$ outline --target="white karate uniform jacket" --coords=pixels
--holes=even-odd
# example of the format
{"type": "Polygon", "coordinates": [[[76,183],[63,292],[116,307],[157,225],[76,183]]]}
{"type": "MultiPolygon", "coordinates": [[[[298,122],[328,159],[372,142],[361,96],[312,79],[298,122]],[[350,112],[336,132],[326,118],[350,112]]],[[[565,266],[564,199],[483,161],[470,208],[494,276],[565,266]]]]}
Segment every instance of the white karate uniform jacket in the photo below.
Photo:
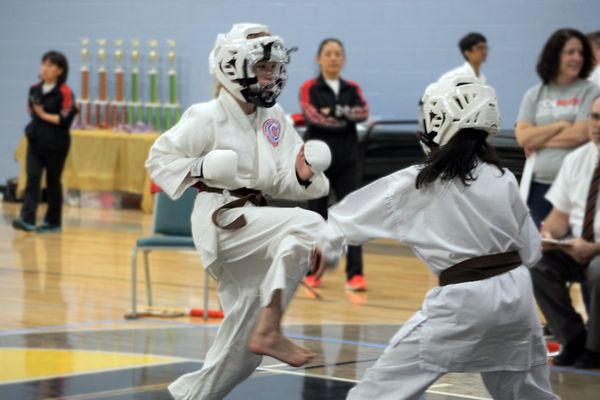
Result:
{"type": "MultiPolygon", "coordinates": [[[[217,99],[191,106],[182,116],[177,124],[159,137],[152,147],[146,165],[152,180],[164,190],[170,197],[177,198],[189,187],[201,179],[192,176],[199,176],[201,163],[207,153],[216,149],[231,149],[239,155],[238,172],[235,182],[214,182],[202,179],[208,186],[228,189],[237,189],[243,187],[260,190],[265,194],[275,198],[302,200],[321,197],[329,193],[329,182],[323,173],[313,176],[310,185],[306,188],[298,183],[295,170],[295,158],[303,142],[278,104],[271,108],[257,108],[254,127],[232,95],[223,89],[217,99]]],[[[192,227],[195,244],[200,252],[205,268],[209,267],[215,260],[218,251],[217,230],[211,219],[214,210],[233,199],[226,193],[222,194],[202,192],[196,199],[192,221],[192,227]]]]}
{"type": "Polygon", "coordinates": [[[455,264],[474,257],[517,250],[524,265],[501,275],[484,280],[432,288],[427,294],[421,309],[405,323],[391,341],[391,348],[416,329],[421,327],[419,366],[423,369],[439,372],[525,371],[534,366],[546,364],[547,353],[535,308],[529,273],[525,267],[532,267],[540,257],[540,237],[519,194],[518,185],[512,173],[506,170],[503,176],[495,166],[482,163],[474,171],[477,180],[465,187],[459,180],[431,185],[424,189],[416,190],[415,183],[419,168],[414,166],[397,172],[379,180],[349,195],[340,203],[329,209],[328,227],[324,234],[323,248],[329,251],[340,251],[344,244],[358,245],[375,238],[393,238],[411,246],[414,252],[436,275],[455,264]]]}

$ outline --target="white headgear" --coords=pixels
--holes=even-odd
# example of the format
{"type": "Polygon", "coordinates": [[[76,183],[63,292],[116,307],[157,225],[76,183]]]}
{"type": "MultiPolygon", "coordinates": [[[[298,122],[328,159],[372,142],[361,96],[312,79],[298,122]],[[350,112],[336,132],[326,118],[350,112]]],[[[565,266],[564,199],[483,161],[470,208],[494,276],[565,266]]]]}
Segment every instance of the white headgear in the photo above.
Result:
{"type": "Polygon", "coordinates": [[[286,65],[289,61],[288,53],[281,38],[274,36],[265,36],[249,39],[249,35],[269,32],[268,27],[264,25],[249,23],[234,24],[230,32],[218,35],[213,49],[209,57],[209,69],[211,73],[215,74],[220,83],[239,100],[255,104],[261,107],[272,107],[283,88],[287,79],[286,65]],[[274,80],[267,86],[260,86],[253,68],[258,61],[271,61],[277,63],[274,80]]]}
{"type": "Polygon", "coordinates": [[[490,86],[484,85],[474,78],[466,76],[455,76],[429,85],[426,89],[421,102],[422,119],[424,123],[424,131],[419,136],[422,146],[427,154],[432,148],[445,145],[461,129],[470,128],[482,130],[489,133],[488,138],[494,135],[498,132],[500,124],[500,117],[495,90],[490,86]]]}

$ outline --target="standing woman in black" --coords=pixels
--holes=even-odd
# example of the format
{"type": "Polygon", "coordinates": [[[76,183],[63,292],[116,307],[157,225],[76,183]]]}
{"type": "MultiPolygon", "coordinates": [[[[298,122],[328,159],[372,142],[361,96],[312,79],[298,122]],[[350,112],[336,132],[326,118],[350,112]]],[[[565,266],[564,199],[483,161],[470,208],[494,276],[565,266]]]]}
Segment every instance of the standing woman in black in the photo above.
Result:
{"type": "MultiPolygon", "coordinates": [[[[307,128],[305,140],[318,139],[328,143],[333,157],[331,165],[325,173],[330,182],[330,187],[338,201],[357,188],[357,173],[356,166],[358,154],[358,140],[356,124],[366,120],[368,116],[368,106],[357,83],[340,78],[340,74],[345,62],[345,51],[341,40],[329,38],[322,41],[318,49],[317,62],[320,67],[320,75],[307,81],[301,86],[300,101],[307,128]]],[[[346,273],[347,277],[346,288],[355,291],[365,291],[367,286],[363,273],[362,250],[360,246],[348,246],[346,273]]],[[[327,218],[328,196],[319,199],[308,201],[308,208],[327,218]]],[[[320,281],[310,274],[305,280],[310,287],[320,287],[320,281]]]]}
{"type": "Polygon", "coordinates": [[[13,228],[30,232],[37,230],[39,232],[60,232],[62,217],[62,191],[61,176],[70,145],[70,127],[77,112],[74,95],[66,83],[68,75],[68,63],[66,58],[61,52],[49,51],[43,55],[40,70],[40,81],[30,88],[28,103],[31,120],[25,129],[28,144],[27,151],[26,166],[27,180],[23,205],[19,218],[13,221],[13,228]],[[40,182],[44,168],[46,170],[47,188],[47,211],[42,224],[36,228],[36,213],[40,196],[40,182]]]}

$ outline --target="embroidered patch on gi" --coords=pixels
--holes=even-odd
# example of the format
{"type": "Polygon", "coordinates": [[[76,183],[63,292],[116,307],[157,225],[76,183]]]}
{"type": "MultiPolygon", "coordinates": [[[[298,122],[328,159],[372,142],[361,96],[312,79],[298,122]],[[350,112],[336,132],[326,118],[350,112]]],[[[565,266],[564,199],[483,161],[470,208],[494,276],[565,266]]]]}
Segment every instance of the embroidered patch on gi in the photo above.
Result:
{"type": "Polygon", "coordinates": [[[281,124],[278,120],[269,118],[263,123],[262,128],[263,133],[271,144],[275,147],[280,143],[281,128],[281,124]]]}

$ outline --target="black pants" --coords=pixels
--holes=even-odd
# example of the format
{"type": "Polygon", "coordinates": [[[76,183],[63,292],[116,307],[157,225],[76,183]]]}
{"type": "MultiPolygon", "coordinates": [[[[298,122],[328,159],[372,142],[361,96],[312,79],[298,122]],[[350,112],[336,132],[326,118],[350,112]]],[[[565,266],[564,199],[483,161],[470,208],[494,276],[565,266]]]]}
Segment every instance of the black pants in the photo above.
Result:
{"type": "Polygon", "coordinates": [[[559,250],[545,251],[542,258],[535,267],[531,269],[531,273],[536,300],[546,319],[551,330],[562,344],[570,341],[587,329],[582,318],[575,310],[572,304],[567,283],[572,282],[588,282],[590,291],[590,300],[589,317],[587,325],[588,330],[586,348],[595,351],[600,351],[600,257],[595,257],[587,267],[578,263],[570,256],[559,250]]]}
{"type": "MultiPolygon", "coordinates": [[[[357,172],[354,165],[350,165],[343,168],[333,168],[325,172],[330,182],[330,191],[335,194],[337,201],[341,200],[349,193],[356,189],[357,185],[357,172]]],[[[348,246],[346,269],[347,280],[358,274],[363,274],[362,246],[348,246]]],[[[307,208],[320,214],[323,218],[327,219],[327,215],[329,196],[307,201],[307,208]]]]}
{"type": "Polygon", "coordinates": [[[61,177],[67,154],[67,152],[53,153],[40,153],[33,150],[28,145],[26,164],[27,181],[26,185],[23,205],[21,211],[21,217],[26,223],[35,225],[36,221],[36,213],[40,198],[40,187],[42,174],[44,169],[46,170],[46,184],[47,200],[48,206],[44,222],[52,226],[61,226],[62,216],[62,207],[63,201],[61,177]]]}
{"type": "MultiPolygon", "coordinates": [[[[542,221],[545,219],[552,209],[552,205],[549,201],[545,199],[545,195],[548,191],[551,185],[549,184],[545,184],[532,181],[529,193],[527,204],[530,210],[530,214],[537,228],[540,229],[542,221]]],[[[586,309],[589,313],[591,299],[590,298],[590,294],[587,281],[583,281],[581,284],[582,295],[586,309]]]]}
{"type": "Polygon", "coordinates": [[[531,216],[537,228],[539,229],[542,221],[545,219],[552,209],[552,205],[549,201],[545,199],[545,195],[549,189],[551,185],[532,181],[529,193],[527,204],[530,210],[531,216]]]}

